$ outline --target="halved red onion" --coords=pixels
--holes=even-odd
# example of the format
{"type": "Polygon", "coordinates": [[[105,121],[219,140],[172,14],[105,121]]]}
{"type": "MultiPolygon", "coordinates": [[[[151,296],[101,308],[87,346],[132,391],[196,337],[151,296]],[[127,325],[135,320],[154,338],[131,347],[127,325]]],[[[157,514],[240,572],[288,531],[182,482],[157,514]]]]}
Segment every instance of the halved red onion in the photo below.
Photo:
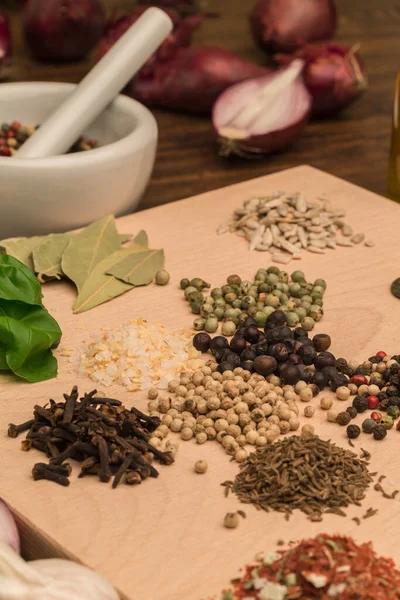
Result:
{"type": "Polygon", "coordinates": [[[5,502],[0,498],[0,541],[2,541],[9,545],[12,549],[19,553],[20,551],[20,540],[18,530],[15,522],[10,510],[5,502]]]}
{"type": "Polygon", "coordinates": [[[289,146],[302,131],[310,114],[312,99],[303,82],[301,74],[304,66],[303,60],[295,60],[287,67],[261,77],[242,82],[229,88],[218,97],[213,109],[213,124],[221,145],[221,154],[227,156],[234,154],[242,157],[249,158],[282,150],[289,146]]]}

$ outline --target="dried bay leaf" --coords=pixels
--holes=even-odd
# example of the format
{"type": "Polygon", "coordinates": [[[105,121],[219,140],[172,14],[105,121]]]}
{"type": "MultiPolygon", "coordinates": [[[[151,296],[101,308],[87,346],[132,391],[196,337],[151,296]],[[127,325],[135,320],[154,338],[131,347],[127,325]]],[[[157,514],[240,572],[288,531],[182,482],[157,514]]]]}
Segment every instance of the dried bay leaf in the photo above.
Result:
{"type": "Polygon", "coordinates": [[[143,230],[142,230],[134,237],[133,242],[134,244],[138,244],[143,246],[148,247],[149,241],[148,243],[148,238],[147,233],[143,230]]]}
{"type": "Polygon", "coordinates": [[[143,252],[138,252],[129,255],[120,262],[112,266],[112,268],[108,269],[107,274],[115,276],[120,280],[135,286],[147,285],[153,281],[158,270],[162,269],[164,262],[164,254],[163,250],[147,250],[143,252]]]}
{"type": "Polygon", "coordinates": [[[43,283],[53,278],[60,279],[63,274],[61,266],[61,262],[63,254],[70,240],[70,234],[50,234],[37,246],[33,249],[33,261],[36,273],[38,273],[38,278],[41,283],[43,283]]]}
{"type": "Polygon", "coordinates": [[[132,239],[132,234],[119,234],[120,244],[122,245],[126,243],[132,239]]]}
{"type": "Polygon", "coordinates": [[[73,309],[74,314],[84,312],[118,296],[129,290],[134,289],[132,285],[124,282],[107,273],[114,265],[119,263],[125,259],[131,254],[140,253],[147,249],[142,246],[138,245],[134,245],[129,248],[119,250],[108,256],[96,265],[82,287],[75,302],[73,309]]]}
{"type": "Polygon", "coordinates": [[[11,238],[0,241],[0,247],[5,248],[7,254],[17,259],[34,272],[34,267],[32,255],[33,251],[47,236],[35,236],[28,238],[11,238]]]}
{"type": "Polygon", "coordinates": [[[79,293],[87,281],[91,273],[102,260],[109,256],[120,248],[120,237],[116,228],[115,219],[113,215],[109,215],[93,223],[78,233],[72,236],[63,255],[61,264],[63,273],[74,282],[79,293]]]}

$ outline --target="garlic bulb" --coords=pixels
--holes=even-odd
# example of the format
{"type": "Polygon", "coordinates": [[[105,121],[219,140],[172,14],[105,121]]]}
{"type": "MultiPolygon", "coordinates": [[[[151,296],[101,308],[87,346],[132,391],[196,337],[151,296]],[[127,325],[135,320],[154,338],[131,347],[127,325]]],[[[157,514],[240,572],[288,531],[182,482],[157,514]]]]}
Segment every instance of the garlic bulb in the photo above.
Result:
{"type": "Polygon", "coordinates": [[[0,542],[0,600],[118,600],[119,596],[111,585],[100,576],[86,567],[68,560],[56,559],[49,559],[26,562],[4,542],[0,542]]]}

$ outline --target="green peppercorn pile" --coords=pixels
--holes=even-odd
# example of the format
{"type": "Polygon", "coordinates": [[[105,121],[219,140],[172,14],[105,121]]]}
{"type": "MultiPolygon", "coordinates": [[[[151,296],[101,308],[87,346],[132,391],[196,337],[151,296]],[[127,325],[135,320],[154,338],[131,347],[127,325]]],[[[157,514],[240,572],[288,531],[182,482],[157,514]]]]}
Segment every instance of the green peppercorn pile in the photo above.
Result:
{"type": "Polygon", "coordinates": [[[222,287],[213,288],[208,296],[206,292],[211,286],[201,278],[187,279],[182,279],[180,285],[193,313],[199,315],[195,320],[193,326],[196,331],[206,331],[210,333],[216,333],[221,322],[221,334],[228,336],[233,336],[239,325],[249,316],[253,317],[258,327],[264,328],[267,322],[268,316],[278,308],[285,313],[286,322],[289,327],[295,327],[300,326],[310,332],[317,322],[323,318],[323,298],[326,288],[326,282],[322,279],[318,279],[313,283],[307,282],[304,273],[298,270],[293,272],[290,277],[287,272],[279,270],[276,266],[272,266],[267,269],[262,268],[257,271],[253,281],[243,280],[237,275],[230,275],[222,287]]]}

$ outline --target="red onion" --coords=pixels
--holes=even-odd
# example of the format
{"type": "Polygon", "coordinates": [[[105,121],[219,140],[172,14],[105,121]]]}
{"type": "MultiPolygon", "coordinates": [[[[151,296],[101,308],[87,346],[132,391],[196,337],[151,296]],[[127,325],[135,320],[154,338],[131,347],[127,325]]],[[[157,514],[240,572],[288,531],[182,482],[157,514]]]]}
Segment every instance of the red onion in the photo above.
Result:
{"type": "Polygon", "coordinates": [[[0,11],[0,78],[2,79],[8,75],[9,67],[11,63],[11,34],[10,30],[8,17],[6,13],[0,11]]]}
{"type": "Polygon", "coordinates": [[[59,61],[67,61],[81,59],[97,44],[105,28],[106,16],[102,4],[99,0],[28,0],[23,12],[23,24],[26,41],[33,54],[38,58],[59,61]]]}
{"type": "Polygon", "coordinates": [[[280,52],[290,52],[296,50],[302,43],[332,38],[337,24],[337,15],[334,0],[259,0],[250,16],[250,23],[253,35],[257,43],[264,49],[280,52]]]}
{"type": "MultiPolygon", "coordinates": [[[[166,60],[174,54],[178,48],[190,46],[194,30],[198,28],[202,20],[201,16],[192,16],[181,18],[176,11],[168,9],[163,9],[170,17],[174,25],[173,30],[154,55],[148,62],[142,72],[148,74],[150,73],[152,64],[158,61],[166,60]]],[[[147,7],[137,7],[133,12],[114,21],[109,23],[105,33],[99,45],[98,54],[99,60],[127,30],[147,9],[147,7]]]]}
{"type": "Polygon", "coordinates": [[[162,107],[194,113],[209,113],[219,94],[232,85],[239,82],[266,74],[269,70],[248,62],[230,51],[217,47],[195,46],[188,48],[181,48],[167,61],[159,61],[155,63],[151,74],[142,71],[129,84],[128,93],[133,97],[149,106],[156,107],[162,107]]]}
{"type": "Polygon", "coordinates": [[[240,83],[226,90],[218,99],[213,110],[213,124],[221,143],[221,154],[227,156],[234,154],[243,157],[251,157],[283,150],[301,133],[307,121],[311,107],[311,97],[304,84],[301,75],[304,64],[301,60],[295,60],[287,67],[259,78],[240,83]]]}
{"type": "Polygon", "coordinates": [[[0,541],[2,541],[9,545],[12,549],[19,553],[20,551],[20,540],[18,530],[16,524],[12,515],[6,503],[0,498],[0,541]]]}
{"type": "Polygon", "coordinates": [[[278,55],[274,58],[281,64],[289,64],[293,59],[302,58],[305,62],[305,68],[303,74],[304,81],[313,98],[312,113],[316,116],[326,116],[336,113],[360,97],[368,86],[363,62],[356,50],[342,43],[334,42],[323,42],[306,45],[291,56],[283,55],[278,55]]]}

